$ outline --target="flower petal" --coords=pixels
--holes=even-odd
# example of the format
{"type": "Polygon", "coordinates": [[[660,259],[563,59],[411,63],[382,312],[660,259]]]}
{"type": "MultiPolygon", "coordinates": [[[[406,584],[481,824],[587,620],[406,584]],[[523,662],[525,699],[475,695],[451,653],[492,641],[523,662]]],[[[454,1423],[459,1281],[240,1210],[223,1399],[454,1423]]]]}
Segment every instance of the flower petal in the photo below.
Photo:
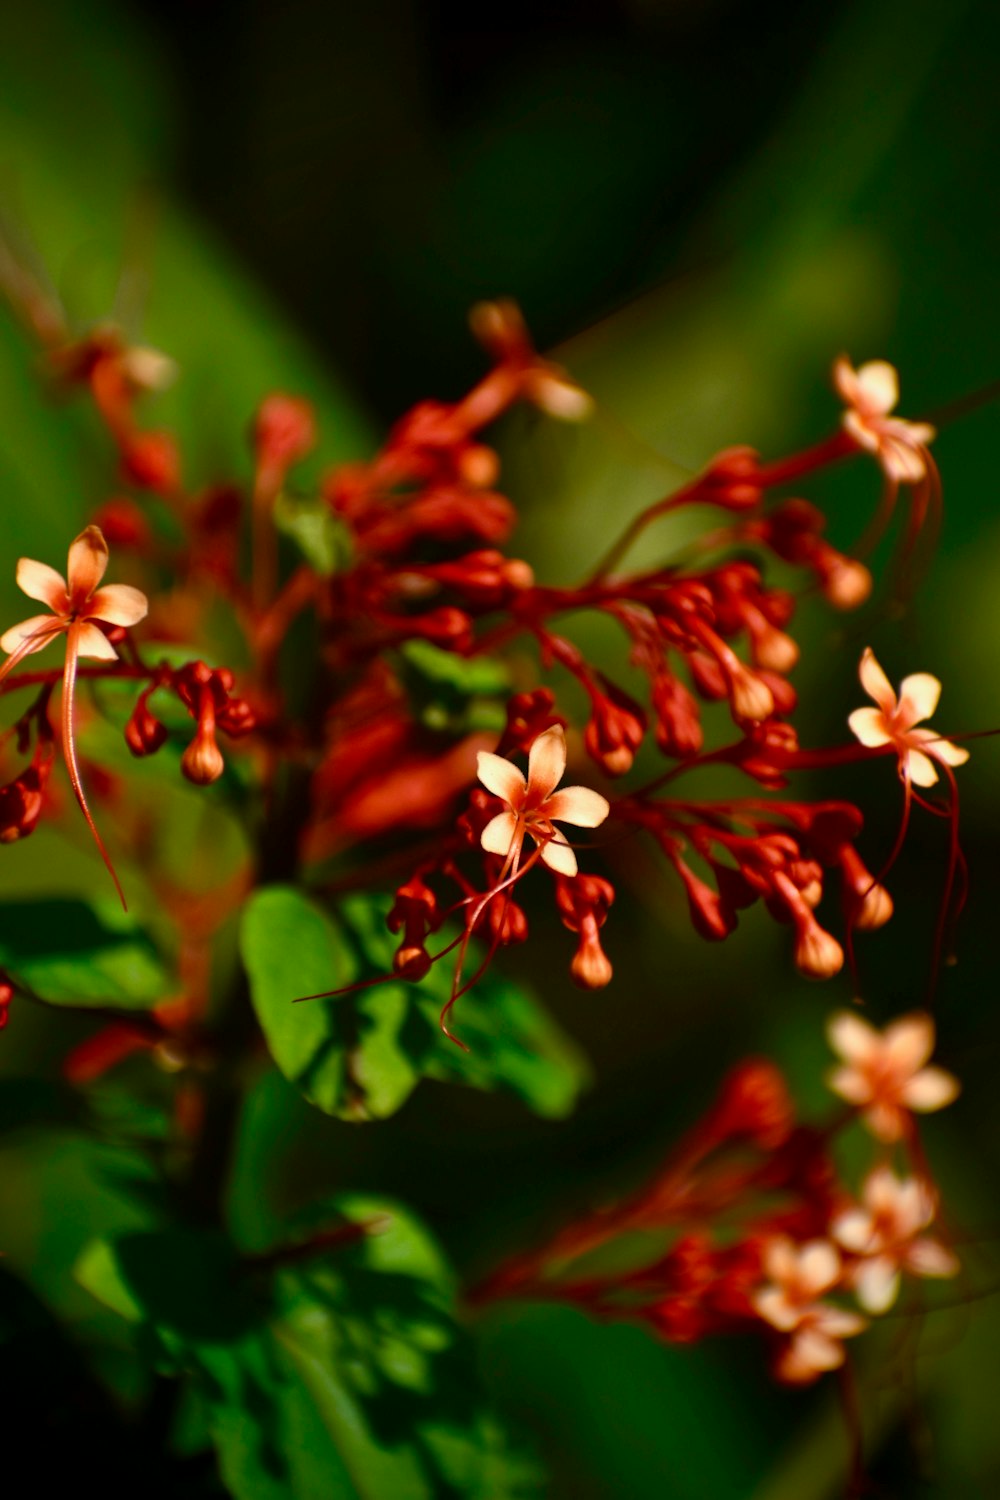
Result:
{"type": "Polygon", "coordinates": [[[106,570],[108,559],[108,548],[102,533],[97,526],[88,526],[73,542],[69,549],[67,575],[69,594],[77,607],[96,590],[106,570]]]}
{"type": "Polygon", "coordinates": [[[867,362],[858,368],[856,375],[858,397],[857,405],[873,414],[886,415],[896,406],[899,395],[898,376],[894,367],[886,361],[877,360],[867,362]]]}
{"type": "Polygon", "coordinates": [[[558,835],[543,843],[541,857],[543,862],[556,872],[569,877],[575,876],[578,872],[578,866],[575,854],[565,841],[561,840],[558,835]]]}
{"type": "Polygon", "coordinates": [[[908,1079],[928,1060],[934,1050],[935,1038],[935,1027],[932,1017],[924,1012],[917,1012],[897,1019],[887,1026],[882,1036],[882,1045],[886,1063],[890,1065],[894,1073],[903,1080],[908,1079]]]}
{"type": "Polygon", "coordinates": [[[881,708],[862,707],[851,712],[847,721],[850,730],[864,747],[875,748],[890,743],[892,737],[887,731],[885,714],[881,708]]]}
{"type": "Polygon", "coordinates": [[[66,614],[69,604],[66,583],[56,570],[41,562],[27,558],[20,558],[17,565],[16,581],[19,588],[30,598],[44,603],[57,614],[66,614]]]}
{"type": "Polygon", "coordinates": [[[556,791],[547,800],[543,809],[545,817],[550,820],[566,822],[582,828],[595,828],[605,821],[610,811],[610,805],[606,798],[592,789],[580,786],[573,786],[556,791]]]}
{"type": "Polygon", "coordinates": [[[826,1029],[827,1039],[831,1048],[849,1063],[862,1064],[870,1060],[879,1050],[881,1039],[876,1029],[852,1011],[839,1011],[829,1018],[826,1029]]]}
{"type": "Polygon", "coordinates": [[[837,392],[848,405],[853,406],[858,405],[859,395],[858,375],[846,355],[841,355],[835,360],[832,373],[834,386],[837,392]]]}
{"type": "Polygon", "coordinates": [[[118,654],[114,647],[97,625],[85,620],[77,623],[73,628],[76,632],[77,652],[79,657],[107,660],[118,660],[118,654]]]}
{"type": "Polygon", "coordinates": [[[484,828],[481,837],[481,845],[487,851],[506,858],[517,839],[518,821],[514,813],[508,810],[496,815],[484,828]]]}
{"type": "Polygon", "coordinates": [[[910,1079],[901,1097],[907,1107],[918,1112],[933,1112],[953,1102],[960,1092],[960,1082],[946,1070],[934,1066],[923,1069],[910,1079]]]}
{"type": "Polygon", "coordinates": [[[854,1273],[854,1283],[859,1303],[868,1312],[877,1314],[885,1312],[896,1300],[900,1285],[900,1274],[893,1261],[888,1257],[879,1256],[871,1259],[859,1266],[854,1273]]]}
{"type": "Polygon", "coordinates": [[[884,710],[890,714],[895,708],[897,702],[896,695],[883,670],[874,655],[873,650],[869,647],[864,650],[859,665],[859,680],[866,693],[884,710]]]}
{"type": "Polygon", "coordinates": [[[142,591],[130,585],[107,585],[93,594],[86,609],[89,618],[98,619],[110,624],[124,627],[133,626],[148,614],[148,599],[142,591]]]}
{"type": "Polygon", "coordinates": [[[806,1244],[799,1255],[798,1268],[799,1279],[802,1285],[811,1294],[821,1293],[836,1283],[841,1274],[841,1262],[839,1254],[835,1246],[826,1240],[817,1240],[806,1244]]]}
{"type": "Polygon", "coordinates": [[[795,1335],[788,1357],[781,1367],[786,1378],[803,1381],[808,1380],[816,1374],[839,1367],[845,1361],[845,1351],[840,1343],[813,1329],[808,1328],[795,1335]]]}
{"type": "Polygon", "coordinates": [[[510,761],[491,752],[479,751],[477,759],[477,777],[487,789],[516,809],[523,802],[526,789],[526,783],[523,775],[510,761]]]}
{"type": "Polygon", "coordinates": [[[935,785],[938,780],[938,773],[931,759],[921,751],[914,749],[910,749],[901,756],[900,764],[913,784],[922,787],[929,787],[935,785]]]}
{"type": "Polygon", "coordinates": [[[932,1277],[947,1277],[957,1274],[960,1268],[960,1261],[954,1253],[939,1242],[928,1237],[916,1241],[908,1247],[904,1263],[907,1269],[918,1275],[932,1277]]]}
{"type": "Polygon", "coordinates": [[[31,617],[9,628],[0,638],[0,649],[11,654],[30,637],[36,637],[36,643],[32,646],[30,654],[41,649],[57,636],[65,631],[66,626],[50,614],[31,617]]]}
{"type": "Polygon", "coordinates": [[[901,727],[907,728],[932,716],[937,706],[941,692],[941,682],[931,674],[922,672],[910,675],[904,678],[900,686],[899,701],[899,720],[901,727]]]}
{"type": "Polygon", "coordinates": [[[753,1294],[751,1298],[752,1305],[759,1316],[775,1328],[786,1333],[797,1327],[802,1317],[802,1310],[790,1302],[785,1292],[780,1287],[770,1286],[753,1294]]]}
{"type": "Polygon", "coordinates": [[[854,1105],[868,1104],[872,1097],[872,1084],[865,1074],[853,1067],[843,1067],[830,1070],[825,1079],[828,1088],[847,1102],[854,1105]]]}
{"type": "Polygon", "coordinates": [[[913,437],[908,424],[892,423],[893,429],[882,433],[879,448],[879,456],[886,474],[899,484],[917,484],[926,476],[926,460],[917,442],[913,437]]]}
{"type": "Polygon", "coordinates": [[[529,749],[528,790],[533,799],[544,800],[550,796],[565,772],[567,757],[565,734],[561,725],[555,725],[538,736],[529,749]]]}
{"type": "Polygon", "coordinates": [[[861,1208],[852,1208],[838,1215],[831,1223],[830,1232],[840,1245],[846,1249],[855,1253],[863,1253],[871,1247],[875,1236],[875,1226],[872,1214],[861,1208]]]}

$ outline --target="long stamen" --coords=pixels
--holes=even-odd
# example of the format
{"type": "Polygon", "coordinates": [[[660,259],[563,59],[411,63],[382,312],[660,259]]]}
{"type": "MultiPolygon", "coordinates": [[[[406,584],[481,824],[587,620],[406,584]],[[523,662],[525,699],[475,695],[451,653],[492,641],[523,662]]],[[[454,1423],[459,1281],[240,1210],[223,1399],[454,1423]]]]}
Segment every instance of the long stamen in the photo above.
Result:
{"type": "Polygon", "coordinates": [[[74,698],[78,652],[79,624],[75,622],[68,627],[63,684],[62,713],[62,738],[68,773],[75,796],[104,862],[111,876],[123,908],[127,911],[127,901],[110,857],[88,807],[81,780],[76,755],[74,733],[74,698]]]}

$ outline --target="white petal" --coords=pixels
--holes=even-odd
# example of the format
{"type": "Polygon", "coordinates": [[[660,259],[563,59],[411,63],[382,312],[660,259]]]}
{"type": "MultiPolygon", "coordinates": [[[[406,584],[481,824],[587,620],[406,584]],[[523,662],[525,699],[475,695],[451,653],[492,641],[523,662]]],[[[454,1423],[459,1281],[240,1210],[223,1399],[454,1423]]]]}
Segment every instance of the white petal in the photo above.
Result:
{"type": "Polygon", "coordinates": [[[788,1332],[798,1326],[802,1317],[802,1310],[790,1303],[784,1291],[777,1287],[769,1287],[753,1294],[751,1301],[758,1315],[772,1326],[783,1332],[788,1332]]]}
{"type": "Polygon", "coordinates": [[[40,650],[59,634],[65,631],[66,626],[49,614],[32,617],[9,628],[0,638],[0,649],[11,654],[30,637],[35,637],[35,643],[28,654],[40,650]]]}
{"type": "Polygon", "coordinates": [[[98,619],[113,625],[128,627],[137,623],[148,614],[148,599],[139,589],[127,585],[107,585],[93,594],[87,608],[88,618],[98,619]]]}
{"type": "Polygon", "coordinates": [[[889,1257],[875,1257],[857,1268],[854,1278],[859,1303],[870,1313],[883,1313],[894,1303],[898,1295],[900,1284],[900,1273],[889,1257]]]}
{"type": "Polygon", "coordinates": [[[832,1235],[844,1248],[856,1253],[862,1253],[871,1247],[874,1236],[874,1217],[864,1209],[856,1208],[845,1211],[836,1217],[830,1226],[832,1235]]]}
{"type": "Polygon", "coordinates": [[[799,1257],[799,1275],[803,1286],[812,1294],[823,1292],[836,1283],[841,1274],[841,1262],[839,1254],[834,1245],[824,1240],[816,1240],[809,1243],[803,1247],[799,1257]]]}
{"type": "Polygon", "coordinates": [[[839,1011],[829,1018],[826,1029],[828,1043],[846,1062],[861,1064],[868,1062],[880,1049],[881,1039],[876,1029],[852,1011],[839,1011]]]}
{"type": "Polygon", "coordinates": [[[492,819],[483,830],[481,837],[481,846],[488,851],[506,858],[514,844],[517,837],[518,824],[515,814],[510,811],[504,811],[492,819]]]}
{"type": "Polygon", "coordinates": [[[960,1268],[960,1263],[956,1255],[942,1244],[930,1238],[924,1238],[916,1241],[908,1248],[905,1259],[906,1268],[918,1275],[930,1277],[949,1277],[956,1274],[960,1268]]]}
{"type": "Polygon", "coordinates": [[[844,1363],[845,1353],[840,1343],[825,1336],[820,1332],[806,1328],[794,1337],[792,1348],[794,1366],[802,1372],[799,1378],[805,1379],[812,1373],[818,1373],[839,1367],[844,1363]]]}
{"type": "Polygon", "coordinates": [[[864,650],[859,665],[859,680],[866,693],[885,711],[890,712],[896,708],[896,695],[870,647],[864,650]]]}
{"type": "Polygon", "coordinates": [[[938,780],[938,773],[931,759],[920,750],[911,749],[904,752],[901,757],[900,764],[913,784],[920,787],[929,787],[935,785],[938,780]]]}
{"type": "Polygon", "coordinates": [[[887,1026],[883,1035],[883,1047],[885,1059],[899,1076],[906,1078],[922,1067],[934,1050],[935,1030],[933,1019],[926,1012],[917,1012],[897,1019],[887,1026]]]}
{"type": "Polygon", "coordinates": [[[897,372],[893,366],[885,361],[877,360],[864,363],[857,371],[857,384],[860,396],[859,404],[874,414],[885,415],[893,409],[898,400],[899,393],[897,372]]]}
{"type": "Polygon", "coordinates": [[[555,725],[538,736],[529,750],[528,787],[532,797],[542,800],[550,796],[565,772],[567,757],[565,734],[561,726],[555,725]]]}
{"type": "Polygon", "coordinates": [[[85,620],[76,624],[73,628],[77,645],[77,655],[82,658],[106,660],[118,660],[118,654],[114,647],[97,625],[85,620]]]}
{"type": "Polygon", "coordinates": [[[569,877],[575,876],[578,872],[578,865],[574,851],[557,836],[544,843],[541,856],[543,862],[556,872],[569,877]]]}
{"type": "Polygon", "coordinates": [[[843,1067],[830,1070],[826,1075],[825,1081],[829,1089],[847,1102],[853,1105],[865,1105],[871,1100],[873,1092],[872,1083],[862,1072],[852,1067],[843,1067]]]}
{"type": "Polygon", "coordinates": [[[556,791],[547,800],[543,809],[545,817],[550,820],[566,822],[583,828],[596,828],[606,819],[610,811],[610,804],[602,795],[587,787],[573,786],[556,791]]]}
{"type": "Polygon", "coordinates": [[[884,469],[889,478],[900,484],[917,484],[926,476],[926,460],[905,423],[892,425],[906,428],[905,432],[893,431],[884,432],[879,447],[879,455],[884,469]]]}
{"type": "Polygon", "coordinates": [[[810,1320],[813,1329],[829,1337],[840,1339],[853,1336],[861,1332],[868,1326],[866,1320],[860,1315],[829,1304],[820,1304],[811,1309],[810,1320]]]}
{"type": "Polygon", "coordinates": [[[847,720],[849,728],[862,745],[869,748],[877,748],[890,742],[892,737],[887,730],[885,714],[880,708],[862,707],[851,712],[847,720]]]}
{"type": "Polygon", "coordinates": [[[938,1067],[927,1067],[918,1072],[907,1084],[901,1097],[907,1108],[920,1112],[931,1112],[949,1105],[958,1095],[960,1088],[958,1080],[948,1072],[938,1067]]]}
{"type": "Polygon", "coordinates": [[[66,613],[69,603],[65,581],[55,570],[44,563],[28,558],[20,558],[17,565],[16,581],[19,588],[29,597],[44,603],[57,614],[66,613]]]}
{"type": "Polygon", "coordinates": [[[488,791],[500,797],[513,807],[519,807],[524,798],[526,783],[522,773],[509,761],[491,752],[479,751],[477,759],[477,776],[488,791]]]}
{"type": "Polygon", "coordinates": [[[857,405],[859,398],[859,390],[857,373],[847,357],[841,354],[835,361],[833,368],[833,383],[838,393],[847,404],[853,406],[857,405]]]}
{"type": "Polygon", "coordinates": [[[904,678],[900,686],[899,701],[900,720],[902,727],[908,728],[914,724],[931,717],[936,709],[941,693],[941,682],[930,673],[915,673],[904,678]]]}

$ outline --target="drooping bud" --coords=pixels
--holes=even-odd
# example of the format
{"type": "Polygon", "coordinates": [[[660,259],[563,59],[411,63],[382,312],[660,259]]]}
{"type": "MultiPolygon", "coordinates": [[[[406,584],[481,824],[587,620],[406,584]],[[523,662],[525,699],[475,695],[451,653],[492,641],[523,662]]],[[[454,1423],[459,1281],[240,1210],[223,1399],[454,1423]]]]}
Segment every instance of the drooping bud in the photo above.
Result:
{"type": "Polygon", "coordinates": [[[148,695],[144,692],[139,698],[124,730],[124,736],[131,753],[138,758],[153,754],[162,747],[169,735],[165,725],[153,715],[148,706],[148,695]]]}
{"type": "Polygon", "coordinates": [[[174,438],[168,432],[145,432],[130,435],[122,450],[122,465],[125,476],[139,486],[162,495],[175,493],[180,483],[180,458],[174,438]]]}
{"type": "Polygon", "coordinates": [[[645,733],[646,719],[641,707],[614,685],[604,682],[603,691],[595,690],[592,699],[592,715],[584,731],[584,743],[588,752],[607,774],[613,776],[622,775],[630,769],[645,733]]]}
{"type": "Polygon", "coordinates": [[[181,758],[181,768],[184,775],[189,781],[199,785],[210,785],[223,774],[225,767],[224,759],[215,739],[214,723],[202,721],[193,739],[185,750],[181,758]]]}
{"type": "Polygon", "coordinates": [[[829,978],[839,972],[844,962],[844,952],[839,942],[813,919],[797,925],[798,929],[794,953],[795,965],[805,977],[820,979],[829,978]]]}

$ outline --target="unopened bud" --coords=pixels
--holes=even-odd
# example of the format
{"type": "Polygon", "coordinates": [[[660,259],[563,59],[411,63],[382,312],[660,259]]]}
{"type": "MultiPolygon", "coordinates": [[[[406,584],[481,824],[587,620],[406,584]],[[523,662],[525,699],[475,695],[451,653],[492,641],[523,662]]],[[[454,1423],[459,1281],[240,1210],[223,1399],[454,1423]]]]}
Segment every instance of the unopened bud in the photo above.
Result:
{"type": "Polygon", "coordinates": [[[128,478],[136,484],[160,494],[170,494],[177,490],[180,480],[180,462],[176,444],[172,436],[164,432],[146,432],[130,437],[122,453],[123,470],[128,478]]]}
{"type": "Polygon", "coordinates": [[[748,670],[733,670],[730,675],[731,699],[734,717],[742,721],[759,722],[766,719],[773,713],[775,706],[774,697],[770,688],[761,678],[748,670]]]}
{"type": "Polygon", "coordinates": [[[142,696],[137,703],[124,729],[124,736],[131,753],[138,758],[155,753],[165,742],[168,736],[166,726],[153,715],[142,696]]]}
{"type": "Polygon", "coordinates": [[[613,968],[602,947],[597,929],[597,924],[593,917],[584,919],[581,929],[581,942],[571,962],[570,973],[575,983],[582,988],[590,990],[602,988],[609,984],[613,976],[613,968]]]}
{"type": "Polygon", "coordinates": [[[181,769],[186,778],[196,784],[203,785],[211,784],[221,776],[225,768],[225,762],[216,742],[213,729],[209,726],[200,725],[194,738],[181,756],[181,769]]]}
{"type": "Polygon", "coordinates": [[[839,972],[843,965],[844,957],[843,949],[834,937],[811,918],[799,926],[794,956],[796,966],[804,976],[819,979],[829,978],[839,972]]]}
{"type": "Polygon", "coordinates": [[[834,608],[844,611],[851,610],[858,607],[867,600],[871,593],[873,585],[872,575],[866,566],[858,561],[847,558],[834,552],[830,560],[821,569],[821,586],[825,597],[834,608]]]}
{"type": "Polygon", "coordinates": [[[255,419],[253,436],[259,465],[280,478],[289,467],[307,455],[316,443],[316,424],[312,406],[304,399],[280,393],[275,393],[265,398],[259,408],[255,419]]]}
{"type": "Polygon", "coordinates": [[[431,966],[431,958],[423,946],[410,945],[400,948],[393,956],[393,970],[400,977],[413,982],[418,982],[424,978],[431,966]]]}

